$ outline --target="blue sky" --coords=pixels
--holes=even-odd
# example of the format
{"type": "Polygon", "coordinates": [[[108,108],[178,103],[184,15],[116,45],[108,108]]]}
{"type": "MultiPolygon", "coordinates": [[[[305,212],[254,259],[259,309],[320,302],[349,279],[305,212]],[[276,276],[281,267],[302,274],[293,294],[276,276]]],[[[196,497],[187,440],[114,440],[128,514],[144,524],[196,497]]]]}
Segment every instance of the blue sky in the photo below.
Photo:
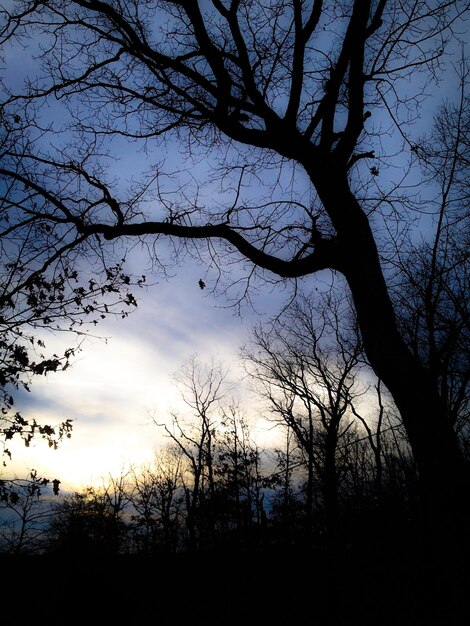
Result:
{"type": "MultiPolygon", "coordinates": [[[[108,338],[107,344],[99,338],[87,340],[68,371],[34,381],[31,394],[19,398],[18,409],[24,409],[25,415],[51,421],[69,418],[75,420],[72,440],[63,443],[59,451],[51,451],[38,440],[28,450],[18,446],[13,447],[14,461],[7,469],[24,475],[32,467],[51,478],[59,477],[65,485],[86,484],[130,462],[139,463],[150,459],[154,448],[161,440],[149,416],[150,411],[166,416],[172,407],[178,404],[178,393],[170,378],[181,363],[196,352],[204,359],[216,358],[231,364],[233,376],[237,375],[236,361],[239,348],[247,339],[252,324],[279,310],[287,295],[279,283],[273,290],[268,285],[252,297],[257,314],[245,302],[239,317],[236,310],[229,307],[223,296],[213,296],[210,289],[217,276],[215,268],[201,265],[186,257],[174,277],[166,281],[157,278],[158,283],[136,294],[140,302],[138,309],[126,320],[107,320],[96,329],[97,334],[108,338]],[[198,279],[203,278],[209,287],[199,290],[198,279]]],[[[157,159],[159,155],[138,153],[132,147],[123,152],[121,160],[113,165],[113,174],[121,178],[157,159]]],[[[417,124],[417,135],[430,129],[436,104],[454,91],[455,75],[448,71],[439,93],[427,103],[417,124]]],[[[6,78],[13,82],[19,81],[25,71],[35,71],[30,59],[31,51],[17,50],[6,56],[7,71],[6,78]]],[[[68,346],[68,337],[61,335],[47,338],[48,348],[68,346]]],[[[61,104],[56,102],[53,108],[43,112],[44,116],[60,121],[61,104]]],[[[137,273],[147,273],[146,267],[139,269],[141,257],[135,252],[131,262],[137,273]]],[[[176,161],[164,164],[168,169],[186,168],[187,164],[176,161]]],[[[322,280],[322,276],[304,279],[303,283],[311,285],[322,280]]],[[[392,136],[384,139],[389,148],[396,138],[391,127],[392,136]]],[[[398,180],[402,172],[397,169],[392,171],[398,180]]],[[[385,177],[378,180],[386,186],[390,181],[385,177]]],[[[374,124],[380,125],[383,119],[377,119],[374,124]]]]}
{"type": "MultiPolygon", "coordinates": [[[[34,379],[30,393],[19,393],[15,408],[27,416],[48,423],[70,418],[75,423],[72,438],[63,442],[57,451],[50,450],[45,443],[37,439],[26,449],[19,441],[9,446],[13,453],[13,460],[3,472],[5,476],[14,473],[23,477],[33,468],[50,478],[59,477],[65,487],[79,487],[99,479],[110,472],[115,473],[124,465],[149,461],[162,439],[150,418],[150,413],[166,416],[181,400],[171,376],[191,354],[198,353],[204,359],[214,358],[231,364],[233,374],[237,372],[238,349],[247,338],[252,324],[260,319],[262,314],[277,309],[286,294],[266,289],[252,299],[258,313],[245,303],[241,312],[227,305],[227,300],[211,295],[210,288],[217,275],[210,267],[197,264],[193,259],[186,259],[168,280],[150,275],[146,256],[135,250],[127,265],[138,274],[145,273],[151,286],[135,291],[140,306],[126,319],[107,319],[91,332],[99,337],[86,339],[68,371],[34,379]],[[203,292],[197,285],[202,277],[208,286],[203,292]]],[[[158,161],[158,153],[146,154],[118,139],[114,141],[116,159],[112,164],[109,174],[122,182],[148,168],[151,163],[158,161]]],[[[5,51],[5,81],[18,88],[25,77],[38,71],[32,55],[37,49],[37,41],[30,40],[26,49],[15,47],[5,51]]],[[[52,99],[41,110],[42,118],[60,125],[67,120],[62,104],[52,99]]],[[[76,341],[74,337],[60,334],[44,338],[49,350],[60,352],[76,341]]],[[[165,168],[171,172],[185,167],[175,152],[172,164],[165,162],[165,168]]]]}

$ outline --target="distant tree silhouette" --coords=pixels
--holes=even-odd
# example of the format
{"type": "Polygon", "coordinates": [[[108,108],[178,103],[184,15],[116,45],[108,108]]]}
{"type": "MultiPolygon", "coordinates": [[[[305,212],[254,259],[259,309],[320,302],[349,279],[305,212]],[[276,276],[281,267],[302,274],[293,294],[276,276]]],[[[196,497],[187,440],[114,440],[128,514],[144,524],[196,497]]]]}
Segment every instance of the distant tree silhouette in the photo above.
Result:
{"type": "Polygon", "coordinates": [[[254,534],[256,543],[261,540],[259,536],[265,531],[266,512],[265,510],[266,464],[263,460],[263,451],[256,442],[250,428],[250,422],[237,404],[232,403],[226,407],[222,407],[221,423],[216,436],[215,461],[216,491],[216,510],[218,518],[218,529],[221,534],[234,535],[237,541],[250,543],[254,534]]]}
{"type": "Polygon", "coordinates": [[[214,458],[215,435],[217,420],[220,416],[220,403],[228,393],[226,374],[220,364],[204,364],[194,354],[181,368],[175,376],[183,400],[192,413],[190,420],[182,418],[176,413],[172,413],[172,424],[156,423],[162,429],[185,458],[187,467],[182,469],[186,506],[186,519],[189,545],[194,549],[204,543],[206,534],[212,539],[215,529],[214,525],[213,504],[215,492],[214,458]]]}
{"type": "Polygon", "coordinates": [[[47,530],[47,552],[55,554],[79,558],[90,558],[98,556],[114,556],[126,552],[128,548],[127,528],[124,518],[124,511],[130,500],[123,484],[122,479],[113,480],[102,488],[88,487],[81,491],[65,496],[61,502],[57,504],[49,526],[47,530]]]}
{"type": "Polygon", "coordinates": [[[132,533],[136,551],[143,554],[164,552],[177,553],[184,544],[183,530],[184,526],[184,493],[182,473],[183,456],[179,447],[169,446],[157,452],[154,462],[148,466],[134,470],[133,480],[132,505],[134,511],[132,515],[132,533]]]}
{"type": "MultiPolygon", "coordinates": [[[[293,430],[286,426],[284,430],[284,442],[275,446],[273,453],[274,459],[274,467],[269,476],[269,485],[272,490],[270,497],[270,511],[271,533],[274,541],[279,541],[287,545],[294,541],[298,542],[301,536],[309,546],[315,521],[319,521],[314,514],[316,510],[316,497],[317,493],[312,479],[312,475],[305,463],[305,457],[296,440],[293,430]]],[[[322,522],[317,525],[324,531],[322,522]]]]}
{"type": "Polygon", "coordinates": [[[461,495],[469,490],[461,453],[436,376],[409,346],[394,309],[390,241],[405,241],[414,210],[411,201],[401,195],[390,164],[403,170],[404,159],[412,167],[417,154],[412,130],[428,85],[446,71],[468,14],[468,3],[458,0],[447,2],[371,0],[254,3],[237,0],[201,3],[185,0],[154,3],[79,1],[23,4],[3,9],[0,31],[4,45],[29,38],[46,42],[41,75],[34,69],[23,93],[16,94],[6,87],[2,115],[13,131],[12,139],[2,148],[3,205],[11,220],[2,232],[5,243],[16,239],[19,243],[12,257],[15,279],[3,295],[7,299],[32,277],[57,274],[62,263],[83,258],[100,264],[122,241],[140,239],[146,244],[155,265],[164,265],[156,240],[169,236],[178,253],[179,244],[200,254],[205,241],[208,255],[222,273],[240,260],[247,274],[232,273],[236,299],[244,297],[256,275],[267,281],[300,279],[325,270],[341,273],[353,299],[365,352],[372,368],[391,393],[405,425],[419,472],[422,501],[433,536],[451,535],[465,509],[461,495]],[[104,155],[114,139],[137,140],[158,153],[177,140],[185,159],[174,183],[162,164],[153,167],[146,179],[126,192],[106,175],[104,155]],[[41,118],[42,103],[63,102],[72,127],[68,135],[54,136],[57,148],[44,148],[61,127],[41,118]],[[197,180],[187,174],[193,162],[212,153],[215,170],[197,180]],[[41,234],[39,249],[31,245],[30,230],[41,234]],[[148,214],[146,200],[156,205],[148,214]],[[441,505],[434,507],[437,492],[441,505]]]}
{"type": "Polygon", "coordinates": [[[51,481],[38,475],[36,471],[32,470],[26,479],[0,480],[0,553],[18,554],[34,554],[39,552],[44,548],[45,538],[53,513],[53,506],[49,486],[51,481]]]}
{"type": "Polygon", "coordinates": [[[173,460],[178,459],[179,478],[169,469],[175,477],[172,485],[180,484],[182,488],[185,506],[181,513],[186,525],[189,549],[193,550],[213,546],[221,539],[229,539],[233,535],[241,542],[250,540],[255,528],[259,530],[264,522],[263,493],[265,481],[260,450],[253,440],[248,424],[237,404],[230,395],[232,388],[223,365],[214,361],[204,362],[195,354],[182,365],[175,378],[184,402],[190,410],[190,415],[171,413],[171,423],[155,422],[170,438],[173,460]]]}
{"type": "Polygon", "coordinates": [[[350,408],[365,390],[358,384],[362,347],[354,329],[341,328],[338,317],[345,318],[346,314],[340,314],[340,303],[333,303],[331,293],[322,314],[321,304],[306,297],[299,296],[293,306],[270,327],[265,329],[259,327],[254,330],[252,344],[244,352],[248,372],[259,383],[258,390],[265,399],[274,419],[280,419],[292,432],[306,467],[307,474],[306,497],[306,525],[311,528],[313,521],[315,484],[319,484],[327,520],[327,526],[332,546],[336,544],[338,528],[339,505],[338,501],[341,476],[339,448],[341,440],[350,428],[354,417],[350,408]]]}

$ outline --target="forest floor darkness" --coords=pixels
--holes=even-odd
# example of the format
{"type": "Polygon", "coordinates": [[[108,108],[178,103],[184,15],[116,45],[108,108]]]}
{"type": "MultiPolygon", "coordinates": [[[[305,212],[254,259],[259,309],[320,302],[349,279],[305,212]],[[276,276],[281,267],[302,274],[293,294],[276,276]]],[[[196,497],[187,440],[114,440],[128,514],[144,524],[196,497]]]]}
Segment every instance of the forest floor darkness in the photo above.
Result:
{"type": "Polygon", "coordinates": [[[348,625],[402,626],[406,625],[453,626],[470,624],[470,582],[467,554],[461,554],[458,559],[442,557],[439,562],[431,555],[424,555],[413,546],[393,544],[329,554],[325,551],[304,549],[290,545],[278,545],[260,549],[246,550],[233,546],[205,552],[172,556],[133,556],[101,557],[69,556],[1,557],[3,606],[8,607],[15,624],[39,623],[44,618],[50,624],[135,624],[147,623],[179,626],[185,624],[249,625],[280,624],[287,626],[306,624],[325,626],[348,625]]]}

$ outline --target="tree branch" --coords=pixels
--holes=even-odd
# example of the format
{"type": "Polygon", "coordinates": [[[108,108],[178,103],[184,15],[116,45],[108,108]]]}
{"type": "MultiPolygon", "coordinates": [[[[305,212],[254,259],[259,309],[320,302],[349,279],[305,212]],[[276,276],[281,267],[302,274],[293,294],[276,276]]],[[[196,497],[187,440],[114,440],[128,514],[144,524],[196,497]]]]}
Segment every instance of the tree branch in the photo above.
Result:
{"type": "Polygon", "coordinates": [[[301,259],[284,260],[258,249],[247,240],[238,232],[226,224],[222,224],[198,226],[188,226],[173,224],[166,222],[141,222],[143,223],[112,226],[103,224],[81,225],[79,230],[83,235],[102,234],[105,239],[110,240],[122,237],[131,237],[149,235],[165,235],[179,238],[192,239],[218,239],[227,241],[246,258],[256,265],[285,278],[299,277],[325,269],[339,269],[340,263],[335,239],[324,240],[319,243],[311,254],[301,259]]]}

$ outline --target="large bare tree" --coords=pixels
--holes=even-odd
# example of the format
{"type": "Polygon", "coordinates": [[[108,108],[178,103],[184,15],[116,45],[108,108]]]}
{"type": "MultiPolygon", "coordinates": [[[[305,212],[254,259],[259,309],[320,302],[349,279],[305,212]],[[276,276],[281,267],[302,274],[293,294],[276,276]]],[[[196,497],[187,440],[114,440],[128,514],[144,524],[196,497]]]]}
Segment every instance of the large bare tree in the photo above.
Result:
{"type": "Polygon", "coordinates": [[[434,376],[409,348],[398,326],[391,295],[386,257],[390,242],[405,237],[411,222],[408,203],[397,194],[404,161],[414,162],[413,127],[431,81],[438,82],[464,28],[469,3],[461,1],[391,0],[264,0],[148,1],[54,0],[47,2],[8,2],[2,12],[1,37],[8,55],[23,44],[37,51],[37,62],[30,61],[23,92],[5,81],[2,156],[2,227],[5,249],[18,256],[3,270],[8,287],[3,299],[25,292],[33,276],[54,272],[63,259],[87,259],[92,270],[98,273],[119,242],[143,241],[155,265],[164,264],[164,237],[199,255],[205,250],[220,270],[232,269],[235,285],[247,287],[258,275],[264,280],[295,280],[327,270],[342,274],[352,297],[368,361],[391,393],[402,417],[419,468],[423,503],[436,528],[454,518],[466,484],[459,447],[434,376]],[[148,175],[127,188],[106,171],[106,158],[132,141],[142,142],[148,154],[148,175]],[[25,243],[11,248],[7,240],[25,243]],[[177,168],[174,158],[186,158],[177,168]]]}

